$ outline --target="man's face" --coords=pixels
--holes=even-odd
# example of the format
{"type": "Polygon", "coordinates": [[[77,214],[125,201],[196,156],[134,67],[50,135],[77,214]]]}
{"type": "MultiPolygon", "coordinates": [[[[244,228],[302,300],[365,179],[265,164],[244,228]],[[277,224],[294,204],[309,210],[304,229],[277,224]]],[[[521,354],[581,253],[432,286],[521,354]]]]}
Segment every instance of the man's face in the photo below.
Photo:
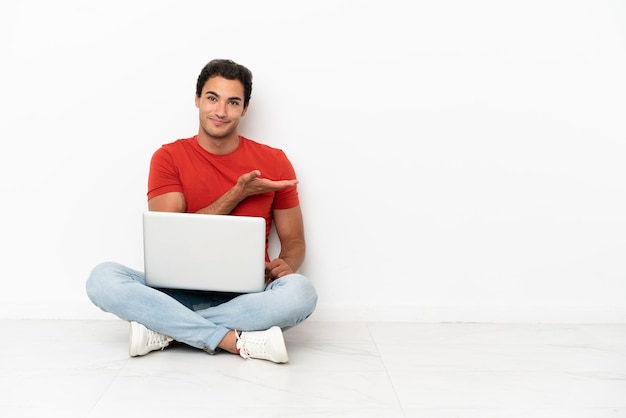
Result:
{"type": "Polygon", "coordinates": [[[241,118],[245,115],[246,111],[243,105],[244,101],[244,88],[240,81],[236,80],[229,80],[219,76],[215,76],[208,79],[203,87],[201,96],[196,98],[196,106],[199,110],[200,125],[206,134],[213,138],[222,138],[227,137],[235,131],[241,118]]]}

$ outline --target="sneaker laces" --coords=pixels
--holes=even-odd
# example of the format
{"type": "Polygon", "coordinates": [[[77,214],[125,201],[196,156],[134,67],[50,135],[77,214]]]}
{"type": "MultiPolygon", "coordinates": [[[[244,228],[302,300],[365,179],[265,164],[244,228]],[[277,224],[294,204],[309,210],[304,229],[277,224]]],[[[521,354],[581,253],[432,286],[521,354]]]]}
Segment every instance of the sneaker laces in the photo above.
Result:
{"type": "Polygon", "coordinates": [[[265,343],[266,342],[265,338],[259,337],[255,338],[249,333],[241,332],[241,336],[235,329],[235,333],[237,337],[237,341],[236,346],[242,358],[247,359],[251,357],[256,358],[268,359],[270,356],[265,343]]]}
{"type": "Polygon", "coordinates": [[[172,339],[164,335],[154,331],[148,329],[149,337],[147,342],[147,346],[150,347],[158,346],[162,350],[169,345],[172,339]]]}

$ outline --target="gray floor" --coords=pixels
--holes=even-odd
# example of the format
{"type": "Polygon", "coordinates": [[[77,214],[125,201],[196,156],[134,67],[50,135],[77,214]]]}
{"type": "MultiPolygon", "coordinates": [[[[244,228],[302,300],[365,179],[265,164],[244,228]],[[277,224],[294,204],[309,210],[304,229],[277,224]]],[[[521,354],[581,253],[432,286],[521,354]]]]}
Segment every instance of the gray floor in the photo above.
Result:
{"type": "Polygon", "coordinates": [[[579,418],[626,417],[626,325],[447,324],[395,323],[333,323],[309,321],[285,333],[291,362],[281,365],[224,354],[214,356],[180,345],[137,358],[128,358],[128,324],[119,320],[99,321],[0,320],[0,329],[5,338],[0,349],[0,414],[4,417],[176,417],[427,417],[431,418],[476,417],[558,417],[579,418]]]}

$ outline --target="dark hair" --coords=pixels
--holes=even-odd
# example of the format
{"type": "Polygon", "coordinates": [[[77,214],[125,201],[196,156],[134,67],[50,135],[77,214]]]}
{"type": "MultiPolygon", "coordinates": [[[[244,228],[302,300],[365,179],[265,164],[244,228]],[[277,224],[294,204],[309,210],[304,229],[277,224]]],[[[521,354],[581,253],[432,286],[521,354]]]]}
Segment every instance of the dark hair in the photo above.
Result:
{"type": "Polygon", "coordinates": [[[197,98],[201,96],[203,87],[208,79],[215,76],[220,76],[229,80],[239,80],[242,84],[244,88],[244,101],[243,106],[246,108],[250,100],[252,89],[252,74],[250,70],[243,66],[227,59],[215,59],[206,64],[198,77],[196,89],[197,98]]]}

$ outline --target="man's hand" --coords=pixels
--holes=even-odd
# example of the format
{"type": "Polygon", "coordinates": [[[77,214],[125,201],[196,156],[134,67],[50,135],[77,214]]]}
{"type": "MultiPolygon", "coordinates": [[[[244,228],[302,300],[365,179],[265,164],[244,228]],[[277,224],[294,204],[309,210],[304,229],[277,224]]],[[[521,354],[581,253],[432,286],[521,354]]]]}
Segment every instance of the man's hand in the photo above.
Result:
{"type": "Polygon", "coordinates": [[[298,180],[295,179],[291,180],[282,180],[276,181],[264,178],[260,178],[261,173],[258,169],[243,175],[237,180],[237,187],[239,187],[244,198],[268,192],[278,191],[291,186],[298,184],[298,180]]]}
{"type": "MultiPolygon", "coordinates": [[[[275,181],[259,177],[262,173],[258,170],[254,170],[239,177],[236,184],[214,202],[196,211],[196,213],[227,215],[231,213],[234,208],[243,200],[248,197],[264,193],[278,191],[291,186],[298,184],[298,180],[283,180],[275,181]]],[[[172,212],[186,212],[187,208],[184,195],[180,192],[170,192],[153,198],[149,200],[149,210],[172,212]]]]}
{"type": "Polygon", "coordinates": [[[280,258],[275,259],[266,263],[266,282],[268,283],[285,275],[295,273],[292,269],[284,260],[280,258]]]}

